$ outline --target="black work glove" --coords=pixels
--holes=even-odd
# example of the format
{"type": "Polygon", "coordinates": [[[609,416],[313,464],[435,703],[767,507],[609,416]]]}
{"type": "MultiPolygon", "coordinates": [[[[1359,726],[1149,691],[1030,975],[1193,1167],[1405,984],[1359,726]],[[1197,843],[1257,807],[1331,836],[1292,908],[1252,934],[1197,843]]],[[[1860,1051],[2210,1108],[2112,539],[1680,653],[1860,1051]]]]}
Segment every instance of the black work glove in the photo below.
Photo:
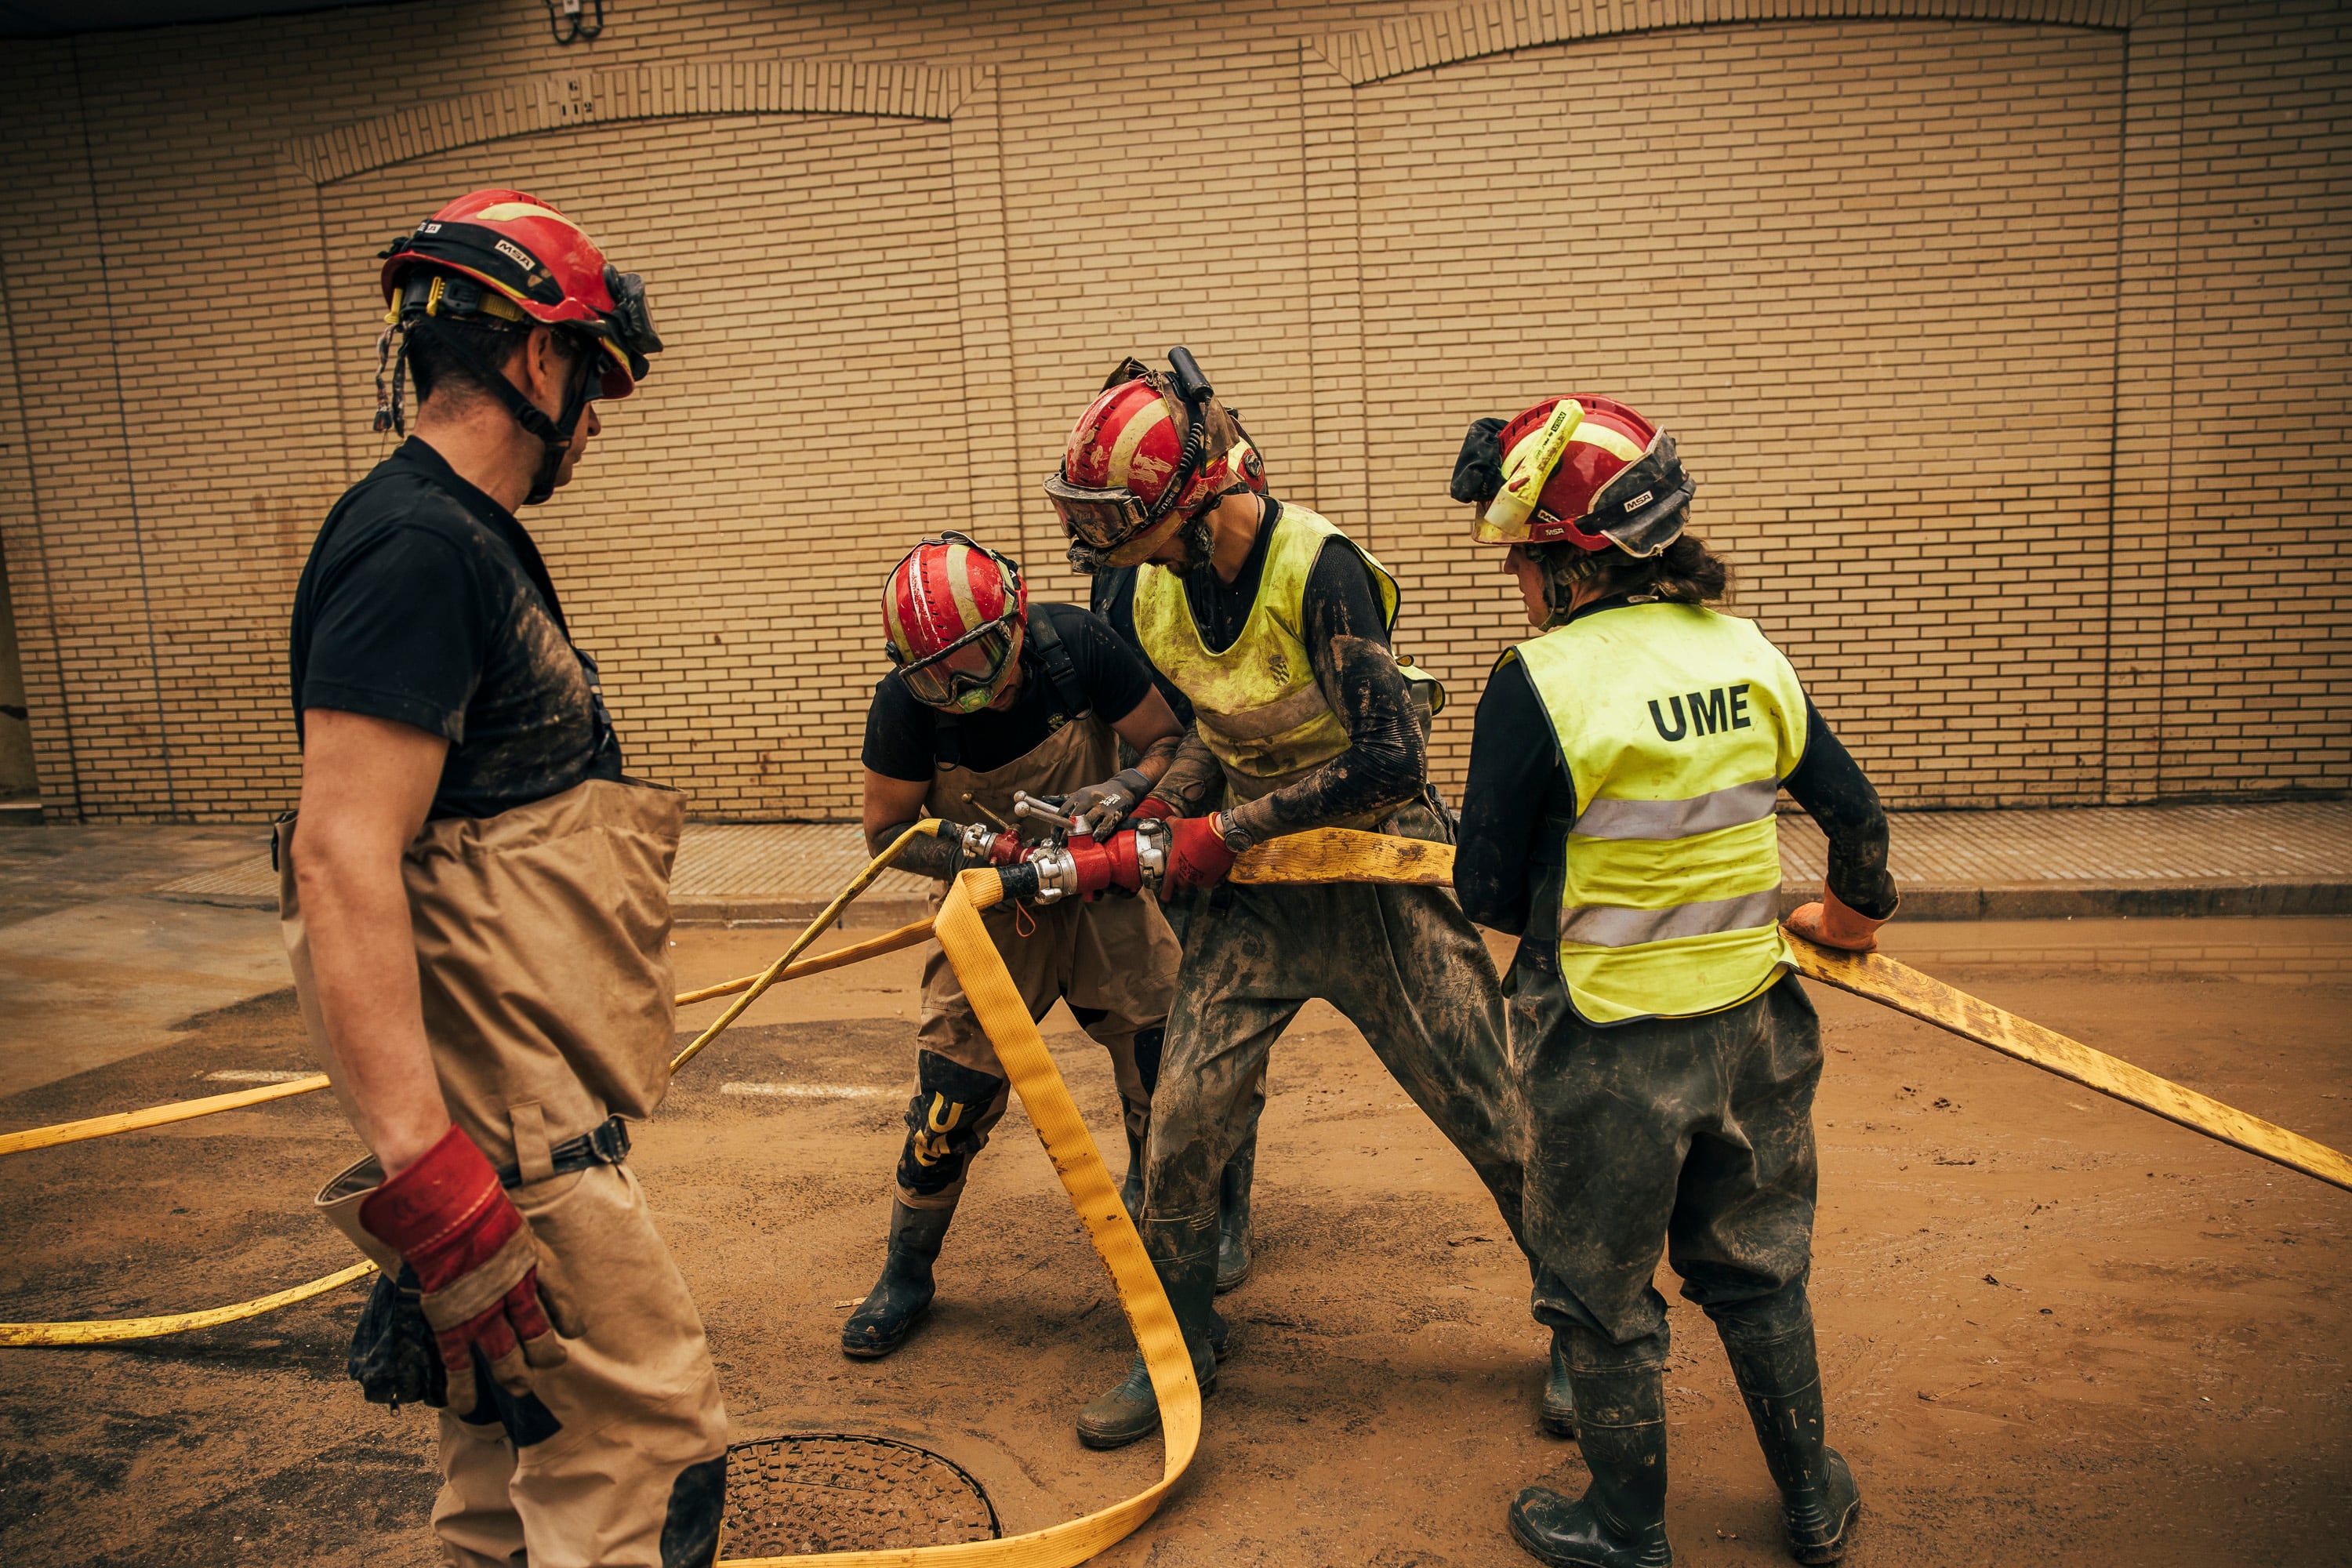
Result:
{"type": "Polygon", "coordinates": [[[1450,491],[1453,500],[1483,507],[1497,494],[1502,487],[1504,455],[1499,437],[1508,421],[1488,417],[1474,421],[1466,434],[1454,468],[1450,491]]]}
{"type": "Polygon", "coordinates": [[[1061,807],[1062,813],[1098,839],[1105,837],[1130,815],[1150,789],[1150,781],[1138,769],[1126,769],[1108,781],[1086,786],[1066,796],[1061,807]]]}

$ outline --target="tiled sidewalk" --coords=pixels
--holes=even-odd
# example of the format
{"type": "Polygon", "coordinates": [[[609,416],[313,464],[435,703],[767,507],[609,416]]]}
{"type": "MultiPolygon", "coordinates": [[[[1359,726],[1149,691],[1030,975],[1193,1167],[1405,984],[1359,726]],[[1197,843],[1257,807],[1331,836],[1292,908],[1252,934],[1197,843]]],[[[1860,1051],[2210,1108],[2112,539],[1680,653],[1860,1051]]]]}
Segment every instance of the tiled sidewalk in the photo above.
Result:
{"type": "MultiPolygon", "coordinates": [[[[1906,921],[2172,915],[2267,915],[2352,913],[2352,802],[1896,814],[1891,860],[1905,898],[1906,921]]],[[[866,860],[861,837],[852,824],[688,825],[672,886],[680,920],[701,922],[806,920],[856,872],[866,860]]],[[[154,887],[163,898],[262,907],[274,903],[275,880],[263,854],[154,887]]],[[[1826,846],[1809,818],[1781,818],[1785,904],[1818,896],[1826,846]]],[[[921,917],[928,884],[911,875],[886,872],[852,911],[850,925],[893,925],[921,917]]],[[[0,835],[0,858],[16,839],[0,835]]]]}

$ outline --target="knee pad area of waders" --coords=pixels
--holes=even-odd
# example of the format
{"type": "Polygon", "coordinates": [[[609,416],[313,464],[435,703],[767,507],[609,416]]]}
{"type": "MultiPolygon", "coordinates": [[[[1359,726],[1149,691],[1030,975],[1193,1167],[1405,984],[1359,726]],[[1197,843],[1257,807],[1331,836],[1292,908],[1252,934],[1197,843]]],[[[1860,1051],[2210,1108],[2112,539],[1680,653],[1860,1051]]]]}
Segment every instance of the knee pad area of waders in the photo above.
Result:
{"type": "Polygon", "coordinates": [[[898,1164],[898,1182],[907,1192],[923,1196],[945,1192],[962,1182],[971,1160],[985,1144],[993,1112],[1008,1089],[1005,1080],[926,1051],[919,1053],[918,1092],[909,1101],[906,1116],[908,1136],[898,1164]]]}
{"type": "Polygon", "coordinates": [[[728,1458],[725,1454],[686,1467],[673,1482],[660,1540],[662,1568],[706,1568],[716,1560],[724,1510],[728,1458]]]}

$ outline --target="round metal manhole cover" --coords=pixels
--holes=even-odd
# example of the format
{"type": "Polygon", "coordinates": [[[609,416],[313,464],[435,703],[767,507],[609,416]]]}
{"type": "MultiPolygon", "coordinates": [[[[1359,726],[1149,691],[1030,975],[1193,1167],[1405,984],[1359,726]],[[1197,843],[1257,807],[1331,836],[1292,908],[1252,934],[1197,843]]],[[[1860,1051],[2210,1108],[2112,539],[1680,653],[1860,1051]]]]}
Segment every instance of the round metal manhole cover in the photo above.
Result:
{"type": "Polygon", "coordinates": [[[842,1435],[803,1435],[738,1444],[730,1447],[724,1527],[726,1556],[734,1558],[929,1546],[996,1539],[1002,1532],[992,1507],[980,1483],[951,1461],[912,1445],[879,1437],[842,1435]]]}

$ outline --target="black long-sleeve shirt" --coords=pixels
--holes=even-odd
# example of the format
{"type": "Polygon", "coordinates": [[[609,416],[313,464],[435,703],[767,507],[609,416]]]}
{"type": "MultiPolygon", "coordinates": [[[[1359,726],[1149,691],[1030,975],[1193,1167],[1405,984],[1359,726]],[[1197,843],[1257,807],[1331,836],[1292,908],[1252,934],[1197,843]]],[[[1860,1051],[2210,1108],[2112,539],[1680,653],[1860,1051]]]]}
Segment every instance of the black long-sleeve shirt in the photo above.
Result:
{"type": "MultiPolygon", "coordinates": [[[[1576,814],[1575,792],[1544,708],[1523,663],[1516,661],[1496,671],[1476,710],[1454,881],[1465,913],[1480,923],[1512,935],[1549,940],[1556,927],[1564,842],[1576,814]]],[[[1801,762],[1782,785],[1822,827],[1829,842],[1827,881],[1839,899],[1859,913],[1876,920],[1892,913],[1897,898],[1886,864],[1889,826],[1872,784],[1807,698],[1807,737],[1801,762]]],[[[1625,605],[1621,595],[1583,606],[1574,619],[1625,605]]]]}

